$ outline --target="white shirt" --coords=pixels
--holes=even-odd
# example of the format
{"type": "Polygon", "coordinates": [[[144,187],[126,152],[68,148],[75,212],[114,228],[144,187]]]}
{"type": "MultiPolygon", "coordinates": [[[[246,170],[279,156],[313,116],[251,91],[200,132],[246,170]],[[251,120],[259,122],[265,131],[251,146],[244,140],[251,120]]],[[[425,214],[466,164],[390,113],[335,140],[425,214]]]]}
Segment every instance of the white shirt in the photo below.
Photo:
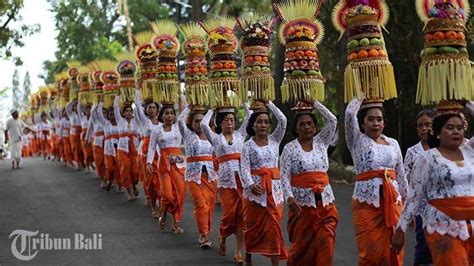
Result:
{"type": "MultiPolygon", "coordinates": [[[[233,132],[232,139],[232,145],[228,142],[223,134],[217,134],[213,132],[209,125],[213,112],[211,109],[206,114],[201,122],[201,128],[209,141],[212,144],[214,152],[217,157],[229,154],[237,153],[241,154],[244,145],[244,141],[247,135],[246,132],[246,128],[252,111],[247,111],[247,114],[242,124],[239,129],[233,132]]],[[[226,188],[237,189],[236,177],[236,173],[240,174],[240,160],[228,160],[230,161],[223,162],[219,164],[218,177],[218,188],[226,188]]]]}
{"type": "Polygon", "coordinates": [[[123,118],[120,111],[119,102],[120,99],[119,96],[116,96],[114,102],[114,112],[120,136],[118,144],[118,149],[127,153],[129,152],[129,146],[133,143],[136,150],[139,146],[139,133],[138,131],[139,127],[139,123],[136,117],[131,119],[130,122],[123,118]],[[133,136],[129,138],[129,134],[133,136]]]}
{"type": "MultiPolygon", "coordinates": [[[[178,118],[178,125],[182,136],[184,140],[185,149],[186,153],[186,157],[199,156],[212,156],[213,148],[209,141],[200,139],[198,135],[194,132],[187,128],[186,122],[185,122],[190,112],[187,106],[183,111],[178,118]]],[[[185,179],[187,182],[192,181],[198,184],[201,184],[201,177],[203,168],[204,166],[208,174],[208,180],[213,181],[217,179],[217,176],[214,167],[213,161],[204,161],[200,162],[186,162],[185,179]]]]}
{"type": "Polygon", "coordinates": [[[6,129],[9,139],[9,141],[12,143],[21,141],[23,136],[23,129],[27,127],[27,125],[20,119],[19,118],[15,119],[12,118],[7,121],[5,131],[6,129]]]}
{"type": "MultiPolygon", "coordinates": [[[[279,145],[284,136],[287,123],[286,117],[273,103],[269,102],[268,107],[277,119],[278,123],[273,133],[268,138],[268,144],[265,146],[260,146],[256,144],[252,138],[245,143],[241,157],[241,179],[243,183],[244,191],[243,196],[247,199],[255,202],[266,208],[267,204],[267,199],[266,192],[264,192],[259,196],[252,193],[250,187],[254,184],[261,184],[261,176],[251,175],[251,170],[256,170],[262,168],[271,168],[278,167],[279,153],[279,145]]],[[[272,179],[272,194],[275,205],[280,205],[283,201],[283,194],[281,180],[279,179],[272,179]]]]}
{"type": "Polygon", "coordinates": [[[405,232],[416,215],[420,214],[423,219],[423,226],[430,234],[436,232],[442,235],[448,234],[453,237],[458,237],[462,240],[467,240],[470,236],[466,221],[457,221],[450,218],[433,206],[429,204],[428,200],[470,196],[474,196],[474,139],[471,139],[467,144],[461,147],[461,149],[464,159],[464,166],[460,167],[454,162],[445,158],[436,148],[427,151],[419,157],[413,168],[413,175],[417,177],[410,180],[410,191],[403,211],[399,221],[398,226],[405,232]],[[420,210],[421,204],[426,204],[425,207],[420,210]]]}
{"type": "MultiPolygon", "coordinates": [[[[360,131],[357,116],[362,101],[358,99],[353,99],[347,106],[345,114],[346,143],[351,153],[354,163],[356,174],[359,174],[375,170],[394,169],[397,173],[397,178],[395,182],[391,182],[398,194],[397,201],[405,199],[408,193],[408,184],[403,165],[402,154],[398,142],[394,139],[382,135],[389,145],[380,144],[376,143],[373,139],[360,131]]],[[[356,181],[354,188],[353,199],[372,205],[376,207],[380,207],[380,188],[383,183],[383,178],[375,178],[365,181],[356,181]]]]}
{"type": "MultiPolygon", "coordinates": [[[[281,176],[284,192],[285,200],[292,196],[300,206],[304,206],[316,208],[316,203],[314,193],[311,188],[301,188],[291,186],[291,176],[301,174],[307,172],[327,172],[329,165],[327,150],[333,139],[336,132],[337,124],[337,118],[323,105],[316,100],[315,105],[316,110],[325,118],[325,125],[321,132],[313,137],[312,150],[308,152],[304,151],[297,138],[286,145],[282,153],[280,161],[281,169],[281,176]]],[[[324,207],[334,202],[335,198],[330,183],[323,190],[321,194],[322,202],[324,207]]]]}

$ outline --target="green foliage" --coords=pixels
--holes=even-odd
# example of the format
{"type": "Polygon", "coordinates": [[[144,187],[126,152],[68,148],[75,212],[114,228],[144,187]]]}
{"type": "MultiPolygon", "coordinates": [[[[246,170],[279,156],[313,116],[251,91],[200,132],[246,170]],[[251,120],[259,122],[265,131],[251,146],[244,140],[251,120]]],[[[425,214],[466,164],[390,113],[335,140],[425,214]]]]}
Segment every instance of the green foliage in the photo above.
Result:
{"type": "Polygon", "coordinates": [[[0,59],[6,60],[7,59],[13,59],[16,65],[20,65],[23,63],[19,57],[12,57],[12,53],[11,51],[12,47],[20,47],[24,46],[23,38],[24,38],[37,32],[41,29],[38,24],[28,25],[21,23],[22,18],[19,14],[19,12],[24,5],[23,0],[4,0],[0,2],[0,59]]]}
{"type": "Polygon", "coordinates": [[[19,78],[19,73],[17,69],[15,69],[12,80],[12,99],[13,107],[18,110],[21,109],[22,105],[21,92],[19,86],[20,83],[19,78]]]}

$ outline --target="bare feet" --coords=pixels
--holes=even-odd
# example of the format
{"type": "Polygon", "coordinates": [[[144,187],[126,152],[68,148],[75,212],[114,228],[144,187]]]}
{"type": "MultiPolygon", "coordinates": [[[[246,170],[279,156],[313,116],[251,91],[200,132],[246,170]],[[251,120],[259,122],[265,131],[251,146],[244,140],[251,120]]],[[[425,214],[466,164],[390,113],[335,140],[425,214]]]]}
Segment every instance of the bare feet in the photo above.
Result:
{"type": "Polygon", "coordinates": [[[226,238],[220,237],[219,237],[219,253],[221,256],[225,256],[227,255],[226,242],[226,238]]]}
{"type": "Polygon", "coordinates": [[[175,234],[183,234],[184,232],[184,230],[176,224],[174,224],[171,231],[175,234]]]}

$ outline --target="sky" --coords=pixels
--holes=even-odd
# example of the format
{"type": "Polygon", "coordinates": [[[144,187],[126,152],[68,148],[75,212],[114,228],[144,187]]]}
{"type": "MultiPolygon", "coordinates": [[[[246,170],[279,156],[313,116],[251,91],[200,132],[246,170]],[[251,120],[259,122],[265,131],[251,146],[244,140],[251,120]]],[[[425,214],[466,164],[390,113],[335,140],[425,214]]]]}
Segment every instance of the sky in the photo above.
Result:
{"type": "MultiPolygon", "coordinates": [[[[12,49],[13,55],[21,58],[23,65],[17,68],[19,72],[21,88],[26,71],[29,71],[32,87],[32,92],[36,91],[39,86],[45,85],[43,80],[37,76],[43,72],[42,65],[43,61],[55,59],[54,54],[57,48],[57,43],[55,38],[58,33],[55,29],[54,24],[54,15],[49,11],[50,7],[46,0],[24,0],[24,7],[20,12],[23,18],[21,23],[28,24],[39,24],[41,27],[41,31],[24,39],[25,46],[12,49]]],[[[14,63],[10,61],[0,61],[0,89],[7,86],[11,87],[13,74],[15,69],[14,63]]],[[[11,107],[11,91],[6,104],[1,103],[0,112],[0,119],[5,119],[11,107]]]]}

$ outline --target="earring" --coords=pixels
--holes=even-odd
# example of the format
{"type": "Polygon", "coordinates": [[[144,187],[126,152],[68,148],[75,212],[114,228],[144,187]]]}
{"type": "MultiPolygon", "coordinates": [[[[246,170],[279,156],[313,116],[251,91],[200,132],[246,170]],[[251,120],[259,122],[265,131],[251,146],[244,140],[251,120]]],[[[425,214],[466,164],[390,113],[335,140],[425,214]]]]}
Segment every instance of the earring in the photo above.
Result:
{"type": "Polygon", "coordinates": [[[438,134],[436,138],[439,140],[440,138],[440,136],[438,134]]]}

